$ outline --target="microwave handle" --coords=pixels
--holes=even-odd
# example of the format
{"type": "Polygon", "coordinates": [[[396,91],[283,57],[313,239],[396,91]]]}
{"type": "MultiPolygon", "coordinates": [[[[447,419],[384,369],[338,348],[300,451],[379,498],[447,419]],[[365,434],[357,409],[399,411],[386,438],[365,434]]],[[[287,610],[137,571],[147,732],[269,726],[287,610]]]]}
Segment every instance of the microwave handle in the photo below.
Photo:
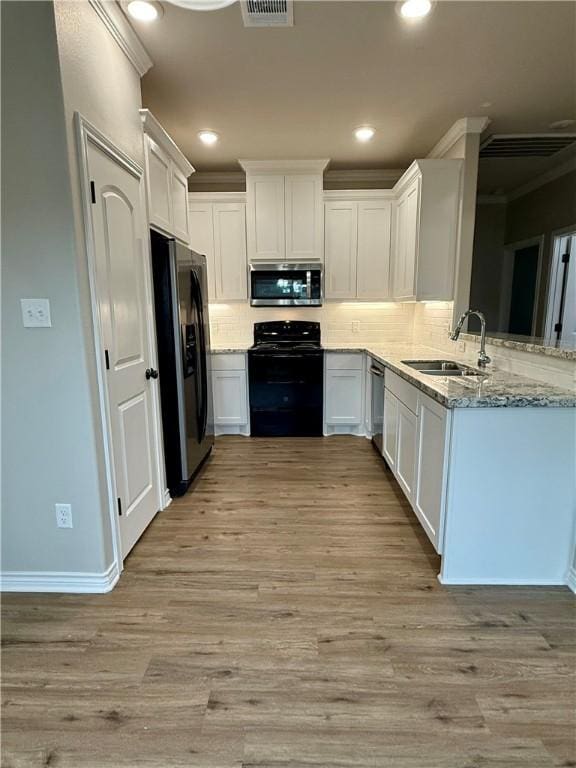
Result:
{"type": "Polygon", "coordinates": [[[308,299],[312,298],[311,274],[311,270],[307,270],[306,275],[306,294],[308,299]]]}

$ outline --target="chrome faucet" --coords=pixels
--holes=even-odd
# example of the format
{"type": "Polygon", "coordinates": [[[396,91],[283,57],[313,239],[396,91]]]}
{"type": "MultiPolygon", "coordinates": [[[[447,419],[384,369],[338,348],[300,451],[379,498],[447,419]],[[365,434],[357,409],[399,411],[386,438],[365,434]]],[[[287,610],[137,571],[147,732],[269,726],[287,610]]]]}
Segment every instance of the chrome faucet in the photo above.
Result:
{"type": "Polygon", "coordinates": [[[486,333],[486,323],[484,314],[477,310],[471,310],[469,309],[461,315],[455,328],[450,334],[450,339],[454,341],[458,340],[464,321],[471,315],[475,315],[479,318],[481,326],[480,345],[478,360],[478,366],[484,368],[491,362],[491,358],[485,353],[486,333]]]}

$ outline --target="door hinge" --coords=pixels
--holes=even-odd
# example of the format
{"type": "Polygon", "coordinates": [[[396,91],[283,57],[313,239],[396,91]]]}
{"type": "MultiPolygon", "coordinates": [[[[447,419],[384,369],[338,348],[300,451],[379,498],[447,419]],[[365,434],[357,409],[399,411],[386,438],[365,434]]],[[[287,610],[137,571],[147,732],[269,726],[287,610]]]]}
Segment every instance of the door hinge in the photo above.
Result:
{"type": "Polygon", "coordinates": [[[96,203],[96,197],[95,182],[91,180],[90,183],[91,199],[91,203],[94,204],[96,203]]]}
{"type": "Polygon", "coordinates": [[[105,361],[106,369],[108,370],[110,369],[109,354],[109,353],[107,349],[104,350],[105,356],[105,361]]]}
{"type": "Polygon", "coordinates": [[[554,326],[554,332],[557,333],[561,333],[562,331],[562,323],[556,323],[554,326]]]}
{"type": "Polygon", "coordinates": [[[568,264],[570,259],[570,253],[568,252],[562,255],[562,263],[564,264],[568,264]]]}
{"type": "Polygon", "coordinates": [[[122,516],[122,503],[120,498],[119,497],[117,498],[118,512],[119,516],[122,516]]]}

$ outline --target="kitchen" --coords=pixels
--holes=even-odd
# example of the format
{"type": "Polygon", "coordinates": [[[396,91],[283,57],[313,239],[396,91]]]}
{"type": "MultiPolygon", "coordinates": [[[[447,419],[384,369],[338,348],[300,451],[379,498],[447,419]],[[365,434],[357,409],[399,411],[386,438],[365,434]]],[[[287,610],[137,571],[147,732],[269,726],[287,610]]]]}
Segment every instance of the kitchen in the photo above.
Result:
{"type": "Polygon", "coordinates": [[[574,387],[575,149],[571,47],[561,44],[574,26],[573,4],[511,3],[287,3],[277,19],[266,4],[233,3],[209,11],[191,3],[135,3],[155,18],[134,17],[127,2],[3,3],[4,146],[5,221],[3,302],[3,434],[3,594],[5,657],[7,760],[24,765],[342,765],[568,765],[574,757],[572,735],[573,624],[576,394],[574,387]],[[469,26],[469,35],[496,67],[480,75],[460,40],[461,73],[441,44],[469,26]],[[375,74],[382,57],[406,77],[414,98],[405,102],[396,80],[375,74]],[[523,55],[500,46],[494,25],[525,33],[523,55]],[[409,66],[435,60],[444,87],[409,66]],[[470,85],[451,107],[436,108],[438,94],[459,92],[464,80],[470,85]],[[46,130],[21,119],[32,102],[41,110],[46,130]],[[496,72],[499,66],[517,86],[515,97],[496,72]],[[39,398],[37,371],[47,371],[39,398]]]}

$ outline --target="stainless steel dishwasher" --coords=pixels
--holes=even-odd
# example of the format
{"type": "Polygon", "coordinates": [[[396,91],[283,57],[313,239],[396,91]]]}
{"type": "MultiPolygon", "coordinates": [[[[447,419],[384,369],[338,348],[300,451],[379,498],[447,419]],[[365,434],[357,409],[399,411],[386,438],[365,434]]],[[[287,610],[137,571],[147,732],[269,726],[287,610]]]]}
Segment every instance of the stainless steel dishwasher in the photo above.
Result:
{"type": "Polygon", "coordinates": [[[376,450],[382,455],[383,445],[383,428],[384,406],[384,390],[385,368],[379,363],[372,359],[370,368],[371,384],[371,412],[372,434],[372,443],[376,450]]]}

